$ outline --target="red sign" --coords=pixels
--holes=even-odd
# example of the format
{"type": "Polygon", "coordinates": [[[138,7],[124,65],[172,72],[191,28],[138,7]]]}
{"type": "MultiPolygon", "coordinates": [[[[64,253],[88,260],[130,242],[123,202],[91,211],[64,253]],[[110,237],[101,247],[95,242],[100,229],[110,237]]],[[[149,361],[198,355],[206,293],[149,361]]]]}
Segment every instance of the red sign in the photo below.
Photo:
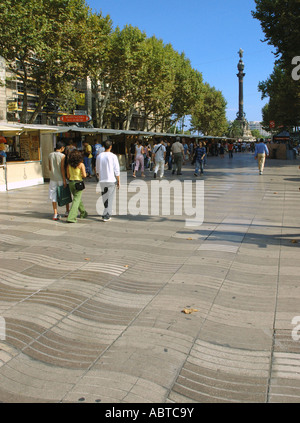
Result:
{"type": "Polygon", "coordinates": [[[270,121],[270,128],[275,128],[275,122],[274,121],[270,121]]]}
{"type": "Polygon", "coordinates": [[[91,119],[91,117],[87,115],[65,115],[60,117],[60,121],[66,123],[82,123],[89,122],[91,119]]]}

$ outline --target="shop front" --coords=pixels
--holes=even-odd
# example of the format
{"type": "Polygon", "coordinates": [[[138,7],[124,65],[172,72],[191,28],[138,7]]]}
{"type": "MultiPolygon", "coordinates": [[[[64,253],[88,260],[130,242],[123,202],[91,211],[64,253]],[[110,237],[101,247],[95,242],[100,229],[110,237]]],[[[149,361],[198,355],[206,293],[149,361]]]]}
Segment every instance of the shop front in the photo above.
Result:
{"type": "Polygon", "coordinates": [[[56,129],[49,127],[49,128],[42,126],[41,128],[34,125],[8,125],[2,124],[0,127],[0,135],[6,140],[5,144],[5,154],[6,156],[0,165],[0,191],[7,191],[15,189],[39,185],[44,183],[42,150],[40,146],[44,143],[44,138],[47,138],[47,144],[49,144],[49,135],[50,137],[50,149],[53,150],[53,145],[56,129]]]}

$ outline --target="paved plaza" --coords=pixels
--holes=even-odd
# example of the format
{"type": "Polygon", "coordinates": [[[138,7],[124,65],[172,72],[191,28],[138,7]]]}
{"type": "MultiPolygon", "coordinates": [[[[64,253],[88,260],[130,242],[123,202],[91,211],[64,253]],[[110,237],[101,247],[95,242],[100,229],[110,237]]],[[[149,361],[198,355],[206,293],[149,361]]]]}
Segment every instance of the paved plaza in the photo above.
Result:
{"type": "MultiPolygon", "coordinates": [[[[264,176],[258,174],[257,163],[249,153],[236,153],[233,158],[209,157],[204,177],[204,223],[199,227],[186,227],[184,218],[177,216],[116,216],[105,224],[96,213],[96,181],[89,181],[82,197],[89,216],[75,224],[67,224],[65,218],[57,222],[52,221],[52,207],[48,200],[48,184],[0,193],[0,315],[5,339],[0,340],[0,402],[162,403],[245,402],[249,403],[300,402],[300,179],[299,160],[291,161],[267,160],[264,176]]],[[[191,166],[184,166],[182,177],[172,176],[167,170],[165,179],[195,180],[191,166]]],[[[152,174],[148,171],[145,180],[149,186],[152,180],[152,174]]]]}

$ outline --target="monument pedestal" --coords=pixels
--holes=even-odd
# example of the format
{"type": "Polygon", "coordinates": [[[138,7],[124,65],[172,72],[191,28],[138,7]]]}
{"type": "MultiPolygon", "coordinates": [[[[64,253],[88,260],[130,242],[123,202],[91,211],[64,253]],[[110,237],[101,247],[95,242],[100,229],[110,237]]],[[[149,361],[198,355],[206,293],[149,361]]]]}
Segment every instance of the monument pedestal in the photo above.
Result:
{"type": "Polygon", "coordinates": [[[241,130],[241,139],[246,142],[255,141],[255,139],[252,134],[250,129],[249,124],[245,118],[241,119],[237,118],[235,122],[238,124],[241,130]]]}

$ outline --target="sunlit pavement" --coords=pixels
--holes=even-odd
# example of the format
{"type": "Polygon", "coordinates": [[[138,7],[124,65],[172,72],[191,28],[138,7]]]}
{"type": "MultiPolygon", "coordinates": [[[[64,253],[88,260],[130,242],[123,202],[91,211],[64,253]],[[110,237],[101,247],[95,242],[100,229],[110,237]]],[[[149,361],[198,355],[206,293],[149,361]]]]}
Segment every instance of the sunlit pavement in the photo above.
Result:
{"type": "MultiPolygon", "coordinates": [[[[186,227],[183,216],[114,216],[110,222],[102,222],[96,211],[97,194],[94,180],[87,182],[83,198],[89,217],[68,225],[65,218],[57,222],[52,221],[51,204],[48,200],[48,184],[0,194],[0,321],[4,340],[0,341],[0,402],[186,403],[195,402],[300,402],[300,171],[298,167],[300,161],[267,161],[264,175],[259,175],[256,162],[249,153],[236,153],[232,159],[209,157],[204,175],[205,219],[200,227],[186,227]]],[[[179,180],[196,180],[193,169],[188,164],[179,180]]],[[[147,187],[151,183],[154,174],[146,172],[147,187]]],[[[178,179],[166,170],[165,181],[178,179]]],[[[128,174],[128,185],[133,179],[128,174]]]]}

